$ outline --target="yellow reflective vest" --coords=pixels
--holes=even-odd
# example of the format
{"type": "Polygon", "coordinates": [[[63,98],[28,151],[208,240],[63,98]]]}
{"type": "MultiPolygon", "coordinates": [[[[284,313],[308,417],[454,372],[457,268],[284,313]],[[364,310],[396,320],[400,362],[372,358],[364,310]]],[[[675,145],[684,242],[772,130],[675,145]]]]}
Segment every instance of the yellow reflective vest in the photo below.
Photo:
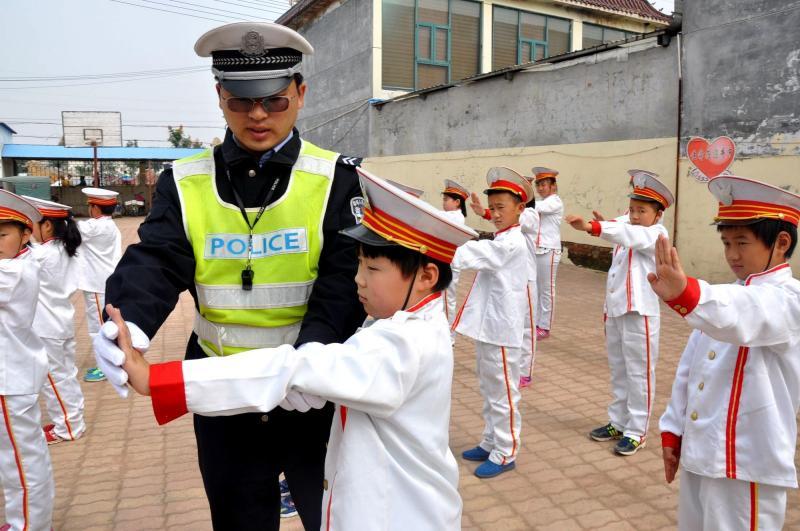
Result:
{"type": "MultiPolygon", "coordinates": [[[[223,202],[216,187],[215,161],[211,150],[176,161],[172,169],[179,195],[185,232],[192,247],[196,264],[195,281],[199,310],[194,326],[201,346],[207,355],[230,355],[244,350],[290,344],[296,340],[318,270],[318,264],[323,242],[322,227],[338,155],[302,140],[300,154],[293,167],[286,192],[267,207],[253,230],[252,267],[254,274],[252,291],[243,290],[241,274],[247,263],[249,231],[238,205],[223,202]]],[[[260,208],[248,208],[251,223],[260,208]]]]}

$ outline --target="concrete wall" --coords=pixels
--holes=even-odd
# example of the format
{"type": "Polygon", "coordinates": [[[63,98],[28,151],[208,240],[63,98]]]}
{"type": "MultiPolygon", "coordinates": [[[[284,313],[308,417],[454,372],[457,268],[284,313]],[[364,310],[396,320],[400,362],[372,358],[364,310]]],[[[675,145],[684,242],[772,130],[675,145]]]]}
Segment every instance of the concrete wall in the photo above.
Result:
{"type": "Polygon", "coordinates": [[[654,38],[619,49],[552,65],[544,65],[516,73],[511,81],[500,76],[387,104],[370,112],[370,132],[369,157],[378,157],[505,147],[509,148],[671,137],[677,136],[678,102],[676,77],[678,55],[676,46],[659,47],[654,38]]]}
{"type": "MultiPolygon", "coordinates": [[[[730,136],[736,144],[738,154],[730,170],[734,174],[758,179],[800,193],[800,30],[800,8],[795,0],[705,0],[701,2],[684,2],[683,43],[683,105],[681,135],[681,154],[686,154],[685,146],[691,136],[713,138],[722,135],[730,136]]],[[[691,164],[683,157],[679,168],[678,241],[687,270],[718,280],[733,278],[723,258],[717,234],[708,224],[716,211],[716,203],[704,184],[697,182],[690,174],[691,164]]],[[[796,271],[800,270],[800,256],[792,260],[796,271]]]]}
{"type": "Polygon", "coordinates": [[[298,29],[315,49],[315,53],[303,60],[303,72],[308,85],[304,108],[298,121],[298,129],[304,137],[323,147],[351,155],[363,156],[368,134],[367,121],[367,101],[372,95],[371,47],[372,43],[372,0],[345,0],[340,4],[335,4],[324,14],[312,23],[298,29]]]}

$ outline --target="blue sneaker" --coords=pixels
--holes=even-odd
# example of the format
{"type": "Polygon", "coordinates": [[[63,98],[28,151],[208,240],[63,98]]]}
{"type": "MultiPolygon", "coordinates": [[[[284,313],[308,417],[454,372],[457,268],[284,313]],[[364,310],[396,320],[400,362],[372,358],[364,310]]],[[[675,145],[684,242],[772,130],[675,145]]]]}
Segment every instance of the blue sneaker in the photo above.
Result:
{"type": "Polygon", "coordinates": [[[645,446],[645,441],[639,442],[629,437],[625,436],[616,444],[613,451],[619,455],[627,456],[635,454],[637,451],[645,446]]]}
{"type": "Polygon", "coordinates": [[[476,469],[474,473],[478,478],[491,478],[499,475],[503,473],[515,469],[515,461],[504,465],[498,465],[487,459],[487,460],[476,469]]]}
{"type": "Polygon", "coordinates": [[[83,378],[87,382],[98,382],[106,380],[105,375],[99,368],[95,367],[87,370],[83,378]]]}
{"type": "Polygon", "coordinates": [[[280,492],[281,498],[283,498],[290,495],[288,484],[288,482],[284,479],[279,482],[280,488],[280,492]]]}
{"type": "Polygon", "coordinates": [[[298,514],[291,496],[289,493],[285,496],[281,497],[280,518],[289,518],[294,517],[298,514]]]}
{"type": "Polygon", "coordinates": [[[469,450],[464,451],[462,454],[462,458],[466,460],[473,461],[485,461],[489,458],[490,452],[485,450],[479,446],[477,446],[469,450]]]}

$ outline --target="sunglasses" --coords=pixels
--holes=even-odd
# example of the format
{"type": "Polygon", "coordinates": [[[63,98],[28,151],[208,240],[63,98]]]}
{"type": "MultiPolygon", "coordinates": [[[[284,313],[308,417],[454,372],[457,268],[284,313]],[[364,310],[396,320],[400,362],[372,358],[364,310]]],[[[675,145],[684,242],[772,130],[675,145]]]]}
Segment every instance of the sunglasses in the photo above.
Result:
{"type": "Polygon", "coordinates": [[[277,113],[287,111],[290,101],[297,96],[274,96],[254,99],[250,98],[234,97],[226,97],[220,94],[220,98],[224,101],[228,109],[233,112],[248,113],[252,111],[256,104],[260,104],[264,111],[268,113],[277,113]]]}

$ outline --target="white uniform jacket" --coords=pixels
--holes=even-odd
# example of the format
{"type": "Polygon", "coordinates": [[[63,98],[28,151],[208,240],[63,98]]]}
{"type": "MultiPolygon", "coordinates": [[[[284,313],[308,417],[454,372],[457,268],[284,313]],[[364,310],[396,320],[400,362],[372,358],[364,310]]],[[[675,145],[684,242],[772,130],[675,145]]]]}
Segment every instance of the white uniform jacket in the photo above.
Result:
{"type": "Polygon", "coordinates": [[[452,349],[440,291],[429,296],[409,310],[397,312],[393,317],[372,322],[368,328],[362,328],[343,344],[306,344],[296,350],[289,345],[241,353],[234,356],[152,365],[151,384],[154,411],[161,424],[189,410],[202,415],[230,415],[245,412],[267,412],[278,406],[290,389],[317,395],[338,404],[327,451],[322,515],[323,529],[351,531],[356,530],[459,530],[462,504],[457,490],[458,466],[449,448],[450,397],[453,366],[452,349]]]}
{"type": "Polygon", "coordinates": [[[593,235],[615,244],[612,256],[612,263],[608,272],[605,301],[605,312],[610,317],[617,317],[633,311],[646,316],[660,316],[659,297],[653,292],[647,279],[648,273],[655,272],[655,245],[659,235],[668,236],[668,231],[662,224],[656,224],[646,227],[639,225],[631,225],[624,217],[613,221],[591,221],[593,235]]]}
{"type": "Polygon", "coordinates": [[[34,328],[40,337],[55,339],[68,339],[74,337],[74,327],[73,323],[74,309],[70,301],[70,296],[77,290],[77,264],[75,259],[69,257],[62,243],[57,239],[52,239],[42,243],[34,245],[32,249],[33,256],[39,264],[41,269],[40,277],[39,296],[34,322],[34,328]]]}
{"type": "Polygon", "coordinates": [[[536,242],[540,232],[540,215],[538,211],[532,208],[526,208],[520,216],[519,224],[527,246],[528,258],[528,280],[535,283],[537,279],[537,271],[535,257],[537,246],[536,242]]]}
{"type": "Polygon", "coordinates": [[[800,281],[793,279],[789,264],[782,264],[763,273],[752,275],[743,284],[713,285],[690,278],[686,290],[670,306],[683,315],[694,330],[680,359],[669,403],[660,423],[663,439],[681,437],[681,466],[690,472],[712,478],[729,478],[784,487],[797,487],[797,476],[794,463],[796,444],[796,418],[800,401],[800,281]]]}
{"type": "Polygon", "coordinates": [[[31,255],[30,249],[26,248],[16,258],[0,260],[0,395],[31,395],[39,392],[43,384],[48,371],[48,360],[44,346],[33,327],[34,315],[36,310],[39,285],[39,265],[31,255]]]}
{"type": "Polygon", "coordinates": [[[105,293],[105,282],[114,270],[121,257],[122,252],[120,232],[111,216],[109,216],[78,221],[77,225],[81,233],[82,241],[77,254],[80,266],[79,271],[78,289],[88,292],[105,293]]]}
{"type": "Polygon", "coordinates": [[[540,216],[540,226],[536,241],[537,251],[542,254],[552,249],[561,250],[561,240],[560,227],[563,216],[563,202],[557,194],[552,194],[546,198],[536,201],[535,207],[540,216]]]}
{"type": "Polygon", "coordinates": [[[523,321],[527,313],[527,280],[528,275],[527,246],[518,224],[495,233],[494,240],[469,241],[458,248],[452,263],[460,269],[472,269],[478,272],[453,324],[453,328],[456,332],[479,341],[505,347],[518,348],[523,344],[523,321]]]}

